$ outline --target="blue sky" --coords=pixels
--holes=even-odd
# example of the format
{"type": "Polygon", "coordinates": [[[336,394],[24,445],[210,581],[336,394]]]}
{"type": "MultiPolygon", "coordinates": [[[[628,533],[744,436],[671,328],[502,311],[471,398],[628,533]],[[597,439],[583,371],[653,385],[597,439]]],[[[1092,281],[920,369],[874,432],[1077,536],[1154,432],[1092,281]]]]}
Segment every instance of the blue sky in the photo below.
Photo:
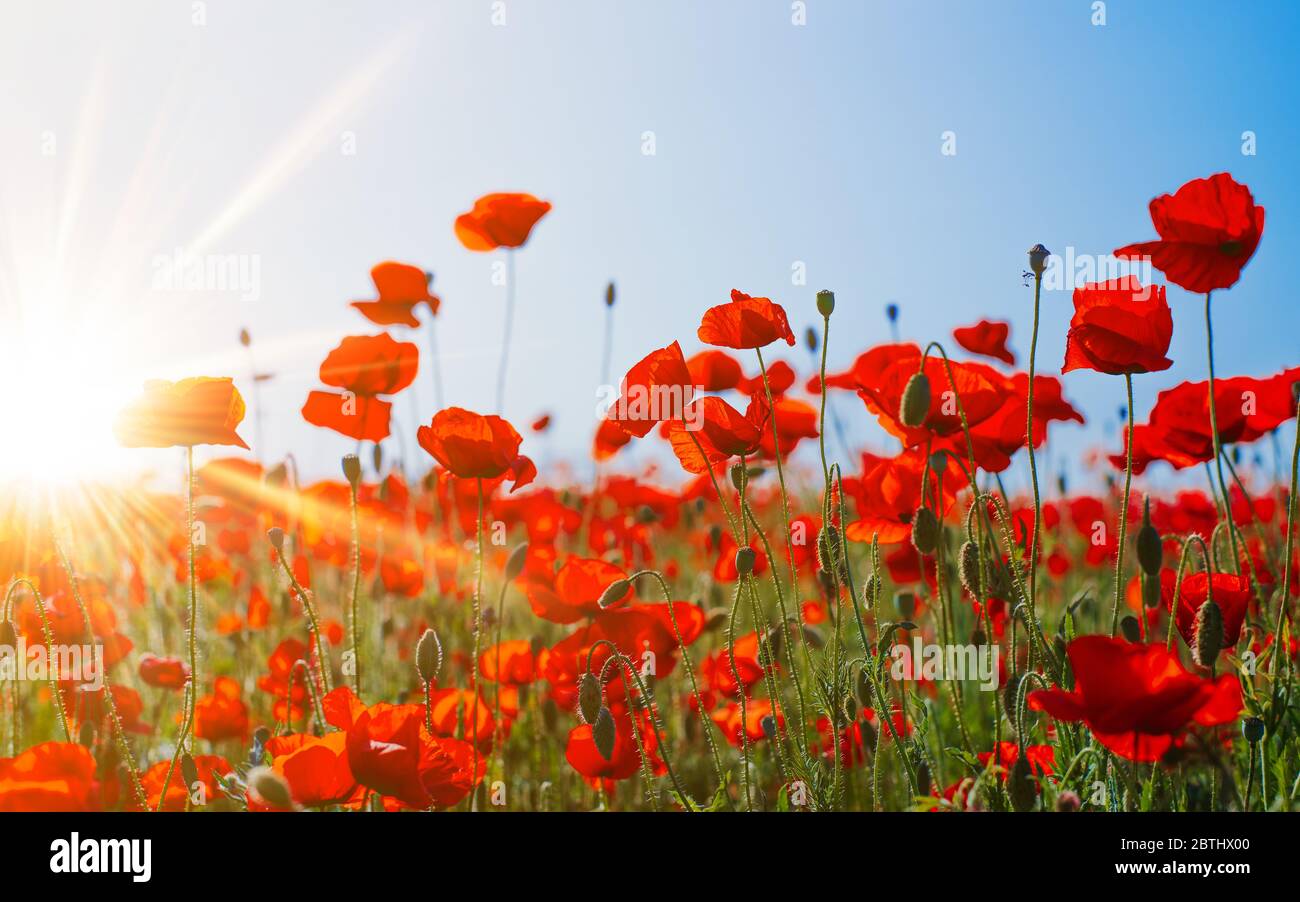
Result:
{"type": "MultiPolygon", "coordinates": [[[[264,458],[294,451],[309,472],[329,475],[353,442],[303,424],[297,413],[323,356],[341,338],[370,328],[345,302],[369,296],[369,266],[390,257],[433,269],[444,306],[438,327],[449,403],[490,410],[505,292],[490,281],[495,255],[466,252],[453,237],[452,220],[489,190],[527,190],[555,204],[517,259],[518,315],[505,414],[521,426],[545,410],[555,415],[552,433],[525,446],[543,460],[582,459],[589,444],[600,372],[604,283],[617,280],[614,373],[675,338],[691,354],[700,313],[736,288],[783,302],[798,332],[815,322],[814,291],[836,290],[830,357],[835,368],[889,335],[882,309],[899,303],[903,337],[950,341],[952,327],[986,317],[1009,319],[1021,363],[1028,348],[1031,295],[1020,279],[1030,244],[1091,255],[1154,236],[1146,203],[1191,178],[1229,170],[1269,211],[1264,240],[1240,284],[1215,298],[1218,373],[1266,374],[1296,363],[1299,316],[1285,265],[1299,239],[1300,181],[1296,174],[1299,7],[1294,4],[1111,0],[1099,26],[1090,1],[972,3],[806,0],[806,24],[795,25],[790,0],[536,0],[344,3],[210,1],[202,5],[161,2],[84,6],[56,1],[18,9],[0,39],[0,77],[24,88],[1,96],[0,268],[16,273],[44,254],[81,282],[47,294],[61,322],[93,323],[121,347],[110,356],[124,382],[149,375],[233,374],[248,389],[239,328],[252,330],[257,367],[277,374],[262,390],[264,458]],[[150,290],[154,259],[178,247],[257,257],[261,275],[256,301],[219,291],[169,293],[150,290]],[[1256,133],[1257,154],[1242,155],[1242,132],[1256,133]],[[941,153],[944,132],[956,133],[956,155],[941,153]],[[58,154],[37,150],[47,134],[58,136],[58,154]],[[806,266],[807,285],[791,284],[794,263],[806,266]],[[642,153],[644,132],[654,132],[655,155],[642,153]]],[[[1065,388],[1091,422],[1055,432],[1047,453],[1054,467],[1075,470],[1087,445],[1117,446],[1120,379],[1070,373],[1065,388]]],[[[1206,377],[1200,301],[1172,287],[1174,369],[1134,380],[1140,418],[1163,387],[1206,377]]],[[[1044,297],[1040,369],[1059,372],[1071,304],[1065,292],[1044,297]]],[[[406,428],[434,412],[426,370],[413,396],[398,401],[396,421],[406,428]]],[[[30,278],[0,280],[8,305],[30,278]]],[[[864,422],[859,402],[840,399],[841,416],[864,422]]],[[[802,346],[783,355],[807,373],[802,346]]],[[[879,435],[859,421],[852,432],[866,442],[879,435]]]]}

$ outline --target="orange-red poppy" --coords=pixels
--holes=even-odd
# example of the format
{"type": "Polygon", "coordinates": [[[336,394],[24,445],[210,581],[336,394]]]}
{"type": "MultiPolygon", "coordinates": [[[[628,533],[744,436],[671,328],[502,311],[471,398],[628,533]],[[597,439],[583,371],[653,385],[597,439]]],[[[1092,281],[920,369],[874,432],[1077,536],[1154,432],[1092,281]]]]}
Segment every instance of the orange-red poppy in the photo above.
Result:
{"type": "Polygon", "coordinates": [[[496,415],[483,415],[461,408],[453,407],[437,412],[428,426],[421,426],[416,433],[420,445],[453,475],[463,479],[495,479],[509,474],[512,481],[512,492],[532,481],[536,475],[536,468],[531,459],[518,453],[522,438],[509,422],[496,415]]]}
{"type": "Polygon", "coordinates": [[[143,396],[122,411],[113,426],[118,442],[127,447],[190,447],[203,444],[232,445],[247,449],[247,445],[236,431],[245,414],[245,403],[230,377],[193,377],[174,382],[151,380],[145,383],[143,396]]]}
{"type": "Polygon", "coordinates": [[[706,344],[737,349],[762,348],[775,341],[784,340],[790,346],[795,345],[795,337],[790,327],[785,310],[779,305],[764,297],[753,297],[733,288],[730,302],[709,308],[705,313],[697,333],[699,339],[706,344]]]}
{"type": "Polygon", "coordinates": [[[473,251],[490,251],[501,247],[516,248],[526,243],[534,226],[551,208],[551,204],[526,193],[492,193],[478,198],[470,211],[459,216],[455,222],[455,232],[464,247],[473,251]]]}
{"type": "Polygon", "coordinates": [[[371,268],[371,276],[378,294],[378,299],[352,301],[351,305],[371,321],[379,325],[403,325],[415,328],[421,324],[414,314],[414,309],[421,304],[427,305],[433,315],[437,314],[441,300],[429,292],[429,282],[431,275],[415,266],[392,261],[385,261],[371,268]]]}

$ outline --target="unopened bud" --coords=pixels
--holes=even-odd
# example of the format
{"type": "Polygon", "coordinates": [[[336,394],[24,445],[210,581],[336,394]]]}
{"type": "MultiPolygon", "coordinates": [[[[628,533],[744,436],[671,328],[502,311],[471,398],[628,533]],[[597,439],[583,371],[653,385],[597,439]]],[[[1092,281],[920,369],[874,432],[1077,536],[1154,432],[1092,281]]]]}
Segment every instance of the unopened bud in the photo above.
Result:
{"type": "Polygon", "coordinates": [[[1072,812],[1077,811],[1081,808],[1082,802],[1078,794],[1070,790],[1064,790],[1057,795],[1056,806],[1056,811],[1061,812],[1072,812]]]}
{"type": "Polygon", "coordinates": [[[1035,805],[1037,793],[1033,778],[1032,769],[1026,756],[1022,753],[1017,758],[1010,770],[1007,780],[1007,789],[1013,809],[1018,812],[1030,811],[1035,805]]]}
{"type": "Polygon", "coordinates": [[[1031,271],[1036,275],[1041,276],[1045,270],[1047,260],[1050,256],[1051,252],[1042,244],[1036,244],[1028,251],[1029,263],[1031,271]]]}
{"type": "Polygon", "coordinates": [[[433,682],[441,668],[443,654],[439,639],[434,629],[426,629],[418,641],[416,648],[416,669],[422,681],[427,685],[433,682]]]}
{"type": "Polygon", "coordinates": [[[1136,538],[1136,547],[1138,560],[1143,571],[1150,576],[1157,576],[1162,566],[1163,549],[1159,533],[1151,523],[1150,514],[1150,501],[1148,496],[1145,502],[1143,521],[1136,538]]]}
{"type": "Polygon", "coordinates": [[[283,547],[285,534],[282,528],[278,527],[272,527],[267,532],[268,538],[273,548],[278,552],[283,552],[283,547]]]}
{"type": "Polygon", "coordinates": [[[507,559],[504,570],[504,574],[507,581],[513,581],[522,573],[526,562],[529,546],[526,542],[515,547],[507,559]]]}
{"type": "Polygon", "coordinates": [[[975,542],[969,540],[963,543],[959,553],[959,573],[962,584],[972,596],[979,598],[982,581],[980,577],[980,557],[979,548],[975,542]]]}
{"type": "Polygon", "coordinates": [[[289,785],[283,776],[270,768],[264,766],[255,768],[248,773],[247,784],[254,793],[272,807],[282,809],[292,809],[294,805],[289,785]]]}
{"type": "Polygon", "coordinates": [[[605,292],[604,300],[606,307],[611,307],[614,305],[616,298],[616,290],[615,283],[611,280],[607,285],[605,292]]]}
{"type": "Polygon", "coordinates": [[[592,673],[588,672],[583,674],[579,681],[579,714],[585,723],[594,724],[599,714],[603,709],[601,688],[598,680],[592,673]]]}
{"type": "Polygon", "coordinates": [[[1213,665],[1223,647],[1224,639],[1224,628],[1221,608],[1211,599],[1207,599],[1196,613],[1192,658],[1199,666],[1208,667],[1213,665]]]}
{"type": "Polygon", "coordinates": [[[901,397],[899,413],[899,421],[908,428],[919,428],[924,425],[928,417],[931,405],[931,389],[928,377],[924,372],[917,372],[909,378],[901,397]]]}
{"type": "Polygon", "coordinates": [[[615,722],[608,708],[601,706],[592,727],[592,738],[598,752],[606,761],[612,760],[617,734],[615,722]]]}
{"type": "Polygon", "coordinates": [[[193,757],[187,752],[183,753],[180,761],[182,777],[187,790],[191,789],[199,779],[197,767],[193,757]]]}
{"type": "Polygon", "coordinates": [[[246,348],[251,345],[251,336],[247,328],[241,328],[239,332],[239,341],[242,346],[246,348]]]}
{"type": "Polygon", "coordinates": [[[1249,716],[1243,719],[1242,726],[1242,733],[1247,742],[1253,745],[1259,742],[1264,737],[1265,731],[1265,724],[1263,720],[1256,716],[1249,716]]]}
{"type": "Polygon", "coordinates": [[[1141,627],[1139,621],[1133,615],[1128,615],[1123,618],[1120,623],[1120,628],[1123,635],[1126,640],[1131,643],[1137,643],[1141,641],[1141,627]]]}
{"type": "Polygon", "coordinates": [[[598,601],[598,607],[603,610],[613,606],[621,601],[631,587],[631,582],[623,577],[612,582],[603,592],[598,601]]]}
{"type": "Polygon", "coordinates": [[[940,525],[936,516],[928,507],[922,506],[915,513],[912,523],[912,542],[915,548],[925,555],[933,554],[938,545],[940,536],[940,525]]]}
{"type": "Polygon", "coordinates": [[[755,552],[751,547],[743,546],[737,550],[735,557],[735,567],[739,575],[744,576],[750,575],[753,571],[756,558],[755,552]]]}

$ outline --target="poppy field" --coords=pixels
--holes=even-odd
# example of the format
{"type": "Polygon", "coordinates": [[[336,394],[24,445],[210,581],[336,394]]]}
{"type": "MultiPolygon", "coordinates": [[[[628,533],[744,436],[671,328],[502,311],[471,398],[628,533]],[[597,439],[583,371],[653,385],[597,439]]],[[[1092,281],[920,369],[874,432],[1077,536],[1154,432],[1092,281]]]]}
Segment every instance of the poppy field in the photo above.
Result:
{"type": "MultiPolygon", "coordinates": [[[[118,412],[113,433],[124,448],[176,448],[179,489],[86,490],[63,519],[15,509],[0,525],[0,810],[444,812],[1289,811],[1300,805],[1300,643],[1295,634],[1300,564],[1295,538],[1300,366],[1262,375],[1216,371],[1213,326],[1219,297],[1249,275],[1265,229],[1265,210],[1247,185],[1225,172],[1151,190],[1151,235],[1118,235],[1114,256],[1139,272],[1075,286],[1064,360],[1044,358],[1038,346],[1043,285],[1056,259],[1040,244],[1022,262],[1034,329],[1020,358],[1008,346],[1008,323],[991,316],[908,340],[870,341],[838,331],[835,291],[736,289],[673,325],[684,341],[639,348],[592,420],[586,469],[539,466],[533,449],[552,425],[544,413],[524,423],[446,403],[433,324],[445,305],[420,261],[377,261],[371,296],[351,301],[356,329],[325,353],[298,415],[316,430],[356,443],[330,478],[303,478],[294,458],[258,461],[247,380],[221,371],[150,383],[118,412]],[[1107,479],[1075,489],[1041,469],[1060,424],[1087,419],[1070,397],[1072,372],[1108,374],[1128,423],[1100,457],[1107,479]],[[1174,307],[1204,328],[1204,356],[1171,360],[1174,307]],[[1147,411],[1133,409],[1133,381],[1167,370],[1182,378],[1147,411]],[[417,382],[434,397],[410,431],[393,410],[417,382]],[[873,422],[888,439],[873,449],[849,448],[842,421],[873,422]],[[1159,476],[1178,471],[1204,475],[1197,488],[1163,488],[1159,476]],[[656,465],[624,465],[629,448],[657,447],[656,465]],[[1282,467],[1261,465],[1255,445],[1283,447],[1282,467]],[[827,369],[829,346],[851,348],[851,367],[827,369]],[[809,364],[795,367],[781,353],[803,344],[809,364]]],[[[512,380],[544,377],[510,370],[515,254],[544,254],[549,201],[524,193],[487,193],[448,220],[463,253],[500,255],[512,274],[498,366],[478,375],[495,385],[498,412],[512,380]]],[[[620,295],[611,282],[598,307],[616,318],[620,295]]]]}

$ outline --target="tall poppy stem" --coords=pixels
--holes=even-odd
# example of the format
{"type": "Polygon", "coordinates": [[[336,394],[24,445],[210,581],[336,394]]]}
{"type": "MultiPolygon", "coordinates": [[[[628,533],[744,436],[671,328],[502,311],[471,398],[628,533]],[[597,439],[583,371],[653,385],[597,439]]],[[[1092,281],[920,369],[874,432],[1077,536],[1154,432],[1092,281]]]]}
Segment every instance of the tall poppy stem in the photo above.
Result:
{"type": "Polygon", "coordinates": [[[515,304],[515,266],[514,253],[513,249],[507,249],[507,296],[503,340],[498,372],[496,395],[496,411],[500,416],[503,412],[505,384],[508,364],[515,304]]]}
{"type": "Polygon", "coordinates": [[[1119,612],[1123,590],[1123,566],[1133,461],[1133,447],[1132,436],[1134,425],[1132,375],[1126,372],[1124,375],[1127,395],[1127,410],[1128,430],[1125,443],[1126,447],[1126,459],[1125,478],[1118,527],[1118,544],[1115,573],[1114,603],[1112,612],[1111,633],[1112,637],[1117,633],[1119,619],[1119,612]]]}
{"type": "Polygon", "coordinates": [[[470,811],[477,810],[478,782],[478,760],[477,723],[479,692],[476,677],[480,652],[481,630],[481,600],[483,577],[484,543],[484,497],[482,479],[477,478],[477,532],[476,555],[476,579],[473,597],[473,653],[470,664],[470,689],[473,694],[472,710],[469,729],[465,734],[472,747],[471,796],[470,811]]]}
{"type": "Polygon", "coordinates": [[[1232,551],[1234,572],[1240,572],[1240,561],[1238,551],[1236,529],[1232,518],[1230,497],[1223,471],[1221,457],[1222,452],[1218,427],[1215,397],[1215,376],[1211,306],[1212,292],[1207,292],[1205,298],[1205,320],[1207,343],[1207,354],[1209,378],[1208,385],[1208,398],[1212,438],[1212,447],[1214,452],[1219,488],[1222,495],[1224,515],[1228,528],[1232,551]]]}
{"type": "Polygon", "coordinates": [[[1289,575],[1292,559],[1297,504],[1296,499],[1297,482],[1300,469],[1300,400],[1297,404],[1296,432],[1291,463],[1290,485],[1287,500],[1286,532],[1283,561],[1279,569],[1279,604],[1274,636],[1274,652],[1269,664],[1271,677],[1276,673],[1278,658],[1285,656],[1285,649],[1282,643],[1282,631],[1289,606],[1290,586],[1289,575]]]}
{"type": "Polygon", "coordinates": [[[1035,273],[1033,317],[1028,373],[1026,440],[1034,501],[1034,517],[1029,556],[1029,608],[1036,618],[1036,581],[1040,524],[1042,517],[1042,509],[1034,445],[1034,391],[1036,360],[1036,350],[1039,330],[1041,290],[1043,274],[1041,269],[1035,273]]]}
{"type": "Polygon", "coordinates": [[[427,321],[428,329],[428,343],[430,355],[430,367],[435,395],[436,409],[441,410],[445,408],[441,368],[436,329],[436,315],[431,315],[427,321]]]}
{"type": "Polygon", "coordinates": [[[359,700],[362,694],[359,655],[359,640],[358,600],[361,570],[358,501],[358,489],[356,483],[350,483],[350,511],[353,575],[350,598],[349,615],[353,680],[354,690],[359,700]]]}

